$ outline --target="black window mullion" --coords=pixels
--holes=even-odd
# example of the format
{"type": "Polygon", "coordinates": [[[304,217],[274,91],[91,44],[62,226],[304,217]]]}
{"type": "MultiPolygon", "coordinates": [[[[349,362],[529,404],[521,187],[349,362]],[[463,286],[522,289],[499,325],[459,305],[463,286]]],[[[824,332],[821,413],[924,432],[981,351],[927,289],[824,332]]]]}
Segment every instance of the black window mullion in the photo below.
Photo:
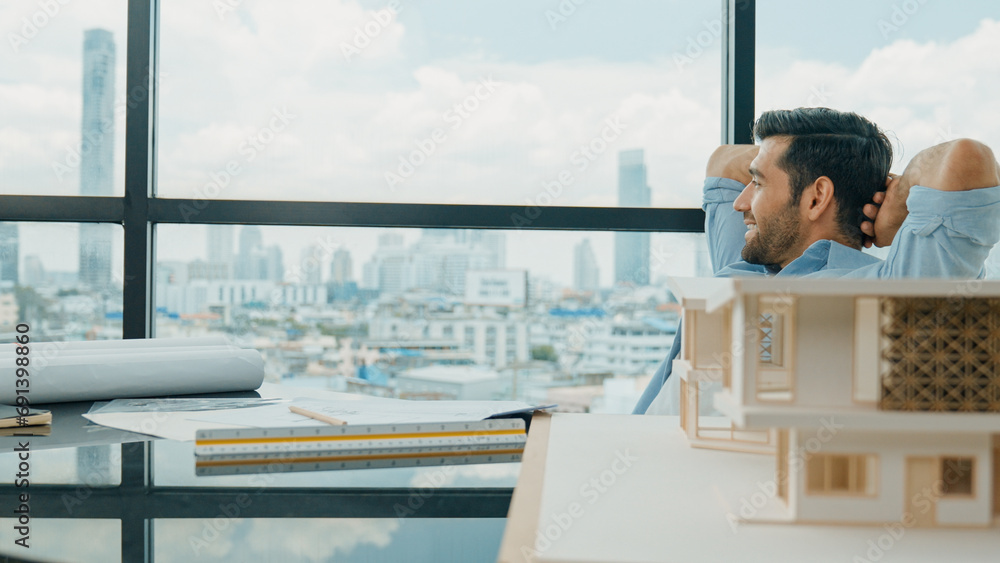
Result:
{"type": "Polygon", "coordinates": [[[753,144],[751,129],[755,114],[754,88],[755,84],[755,0],[722,0],[722,21],[726,23],[726,29],[722,35],[722,144],[753,144]]]}
{"type": "Polygon", "coordinates": [[[421,204],[287,201],[169,199],[153,198],[149,201],[150,219],[153,223],[196,224],[232,224],[396,228],[460,228],[604,231],[677,232],[703,232],[704,212],[700,209],[566,207],[544,206],[421,204]]]}
{"type": "Polygon", "coordinates": [[[124,217],[123,338],[145,338],[153,336],[153,273],[154,227],[149,216],[149,199],[155,195],[156,173],[155,163],[156,85],[158,50],[159,0],[129,0],[126,75],[125,178],[124,217]]]}

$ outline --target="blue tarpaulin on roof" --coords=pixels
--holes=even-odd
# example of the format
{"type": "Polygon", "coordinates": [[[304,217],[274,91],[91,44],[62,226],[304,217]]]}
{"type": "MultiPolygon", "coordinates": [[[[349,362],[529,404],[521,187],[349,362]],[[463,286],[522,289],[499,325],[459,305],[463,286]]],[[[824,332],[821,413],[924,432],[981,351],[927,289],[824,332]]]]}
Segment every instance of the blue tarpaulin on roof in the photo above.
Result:
{"type": "Polygon", "coordinates": [[[357,367],[357,378],[364,380],[376,385],[380,385],[384,386],[388,384],[388,375],[376,366],[372,365],[362,365],[357,367]]]}
{"type": "Polygon", "coordinates": [[[671,322],[661,319],[653,317],[643,317],[642,322],[661,331],[669,333],[676,333],[678,326],[677,322],[671,322]]]}
{"type": "Polygon", "coordinates": [[[554,308],[549,310],[549,314],[552,316],[563,317],[603,317],[607,314],[603,309],[599,308],[566,309],[563,308],[554,308]]]}
{"type": "Polygon", "coordinates": [[[397,348],[389,349],[384,348],[380,350],[383,352],[383,353],[409,357],[420,357],[424,355],[423,351],[397,348]]]}

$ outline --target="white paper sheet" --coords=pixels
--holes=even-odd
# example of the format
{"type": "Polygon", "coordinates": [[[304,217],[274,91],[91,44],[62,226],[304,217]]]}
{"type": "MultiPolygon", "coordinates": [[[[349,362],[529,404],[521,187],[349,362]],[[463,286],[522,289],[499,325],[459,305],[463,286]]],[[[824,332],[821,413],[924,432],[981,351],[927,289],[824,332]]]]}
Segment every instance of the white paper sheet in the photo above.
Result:
{"type": "MultiPolygon", "coordinates": [[[[117,341],[122,348],[109,347],[96,354],[61,353],[27,365],[31,404],[121,398],[243,391],[259,388],[264,378],[263,360],[259,352],[230,346],[220,346],[214,338],[205,346],[184,345],[144,347],[133,346],[130,341],[117,341]]],[[[14,361],[0,362],[0,381],[13,381],[17,379],[14,361]]],[[[0,387],[0,404],[15,404],[16,397],[14,385],[0,387]]],[[[94,343],[106,347],[108,341],[94,343]]]]}
{"type": "MultiPolygon", "coordinates": [[[[466,421],[481,420],[500,413],[531,408],[530,404],[514,401],[419,401],[403,400],[381,401],[340,401],[296,399],[291,404],[316,413],[343,420],[349,424],[376,424],[466,421]]],[[[255,427],[310,426],[322,425],[326,423],[288,411],[289,404],[223,411],[191,413],[190,418],[208,422],[255,427]]]]}
{"type": "Polygon", "coordinates": [[[81,415],[86,419],[103,426],[170,439],[184,441],[193,440],[198,429],[237,428],[241,425],[214,423],[194,420],[190,417],[196,413],[209,412],[223,412],[218,409],[225,409],[234,411],[257,410],[254,405],[271,405],[282,403],[287,405],[290,401],[286,399],[262,399],[258,398],[232,399],[186,399],[155,398],[151,399],[119,399],[103,403],[96,403],[88,413],[81,415]]]}
{"type": "Polygon", "coordinates": [[[321,400],[298,398],[276,402],[272,399],[259,399],[239,400],[240,408],[210,409],[212,405],[234,407],[232,399],[187,399],[119,400],[96,406],[83,416],[94,423],[119,429],[182,441],[193,441],[197,430],[246,427],[269,428],[305,426],[326,426],[325,423],[291,412],[287,407],[293,404],[309,410],[344,420],[351,424],[464,421],[485,419],[495,414],[532,408],[530,404],[514,401],[416,401],[355,396],[341,399],[321,400]],[[187,410],[168,411],[171,406],[187,410]],[[251,405],[258,402],[267,404],[257,407],[251,405]]]}
{"type": "Polygon", "coordinates": [[[229,424],[213,423],[189,419],[190,413],[180,412],[142,413],[128,413],[82,414],[83,417],[99,425],[126,431],[180,441],[193,441],[197,430],[208,429],[241,428],[242,426],[229,424]]]}

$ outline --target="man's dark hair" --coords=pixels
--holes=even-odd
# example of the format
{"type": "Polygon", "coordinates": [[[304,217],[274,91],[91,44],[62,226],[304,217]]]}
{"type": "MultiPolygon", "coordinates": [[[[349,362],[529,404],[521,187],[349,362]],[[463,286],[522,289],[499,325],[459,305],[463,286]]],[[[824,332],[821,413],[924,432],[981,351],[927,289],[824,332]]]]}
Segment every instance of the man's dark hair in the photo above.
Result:
{"type": "Polygon", "coordinates": [[[792,110],[765,111],[753,125],[753,135],[759,142],[769,137],[784,136],[790,137],[789,146],[777,165],[789,175],[792,204],[798,203],[805,188],[821,176],[828,176],[834,184],[834,198],[838,206],[836,219],[844,236],[859,249],[864,237],[859,225],[864,219],[862,207],[871,201],[875,191],[885,191],[885,184],[893,158],[892,146],[885,133],[869,120],[853,112],[843,112],[827,108],[799,108],[792,110]]]}

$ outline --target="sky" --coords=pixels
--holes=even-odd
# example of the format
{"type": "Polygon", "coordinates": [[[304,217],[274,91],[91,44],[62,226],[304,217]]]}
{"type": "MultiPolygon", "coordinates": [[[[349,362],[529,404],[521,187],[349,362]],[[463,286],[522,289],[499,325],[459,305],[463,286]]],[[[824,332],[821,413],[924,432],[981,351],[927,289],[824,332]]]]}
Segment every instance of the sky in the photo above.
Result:
{"type": "MultiPolygon", "coordinates": [[[[617,151],[644,148],[654,207],[699,206],[704,162],[720,138],[719,1],[588,0],[579,4],[554,0],[469,1],[247,0],[176,0],[162,4],[158,167],[160,196],[345,201],[615,206],[617,202],[617,151]],[[552,199],[543,188],[563,173],[571,179],[552,199]]],[[[998,146],[1000,109],[996,100],[1000,44],[1000,4],[984,1],[844,1],[835,4],[758,0],[756,109],[823,105],[862,112],[887,129],[897,142],[897,172],[922,147],[968,135],[998,146]]],[[[56,176],[51,167],[79,144],[83,30],[97,26],[111,29],[119,46],[117,87],[124,99],[125,1],[77,0],[44,19],[35,1],[3,2],[0,13],[0,193],[78,194],[78,175],[56,176]],[[46,20],[33,34],[22,18],[46,20]]],[[[568,285],[572,274],[572,246],[586,235],[594,245],[605,286],[611,283],[613,236],[607,233],[510,232],[507,263],[568,285]]],[[[355,255],[355,272],[374,249],[378,230],[265,227],[265,244],[281,244],[290,267],[304,245],[333,233],[355,255]]],[[[21,256],[38,253],[51,271],[76,269],[75,225],[24,225],[21,256]]],[[[198,226],[160,227],[160,260],[186,260],[205,256],[204,229],[198,226]]],[[[663,273],[689,274],[692,238],[654,234],[654,246],[673,249],[677,259],[664,264],[663,273]]],[[[117,120],[116,193],[123,193],[123,119],[117,120]]]]}

